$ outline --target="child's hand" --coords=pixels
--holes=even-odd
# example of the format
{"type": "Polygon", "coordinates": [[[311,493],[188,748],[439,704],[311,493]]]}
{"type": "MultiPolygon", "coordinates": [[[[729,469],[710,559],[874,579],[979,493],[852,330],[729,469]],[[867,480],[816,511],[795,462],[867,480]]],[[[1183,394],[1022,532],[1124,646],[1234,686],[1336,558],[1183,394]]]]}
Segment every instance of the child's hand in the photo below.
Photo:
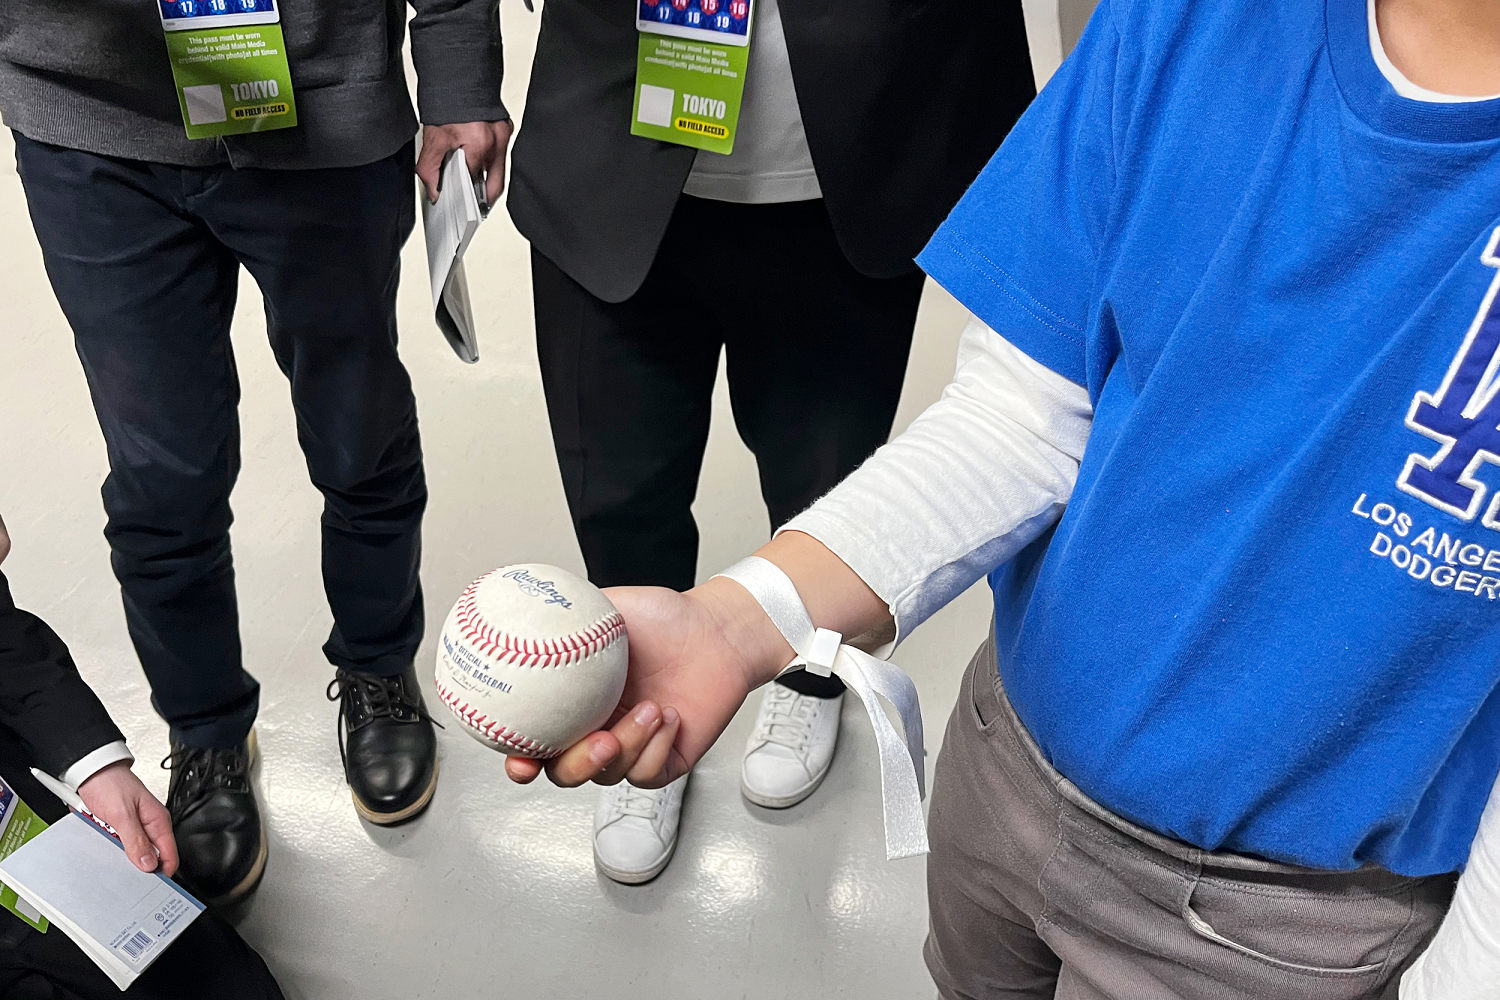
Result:
{"type": "MultiPolygon", "coordinates": [[[[641,787],[660,787],[691,769],[722,733],[753,688],[775,676],[775,668],[793,655],[752,597],[730,581],[715,580],[684,594],[661,588],[615,588],[604,591],[625,619],[629,645],[629,676],[611,728],[591,734],[544,767],[555,784],[571,788],[589,781],[612,785],[624,779],[641,787]],[[769,672],[756,669],[773,663],[769,672]]],[[[505,767],[512,780],[525,784],[544,770],[541,761],[511,757],[505,767]]]]}
{"type": "Polygon", "coordinates": [[[80,797],[94,816],[113,827],[132,862],[145,873],[160,870],[169,878],[178,868],[178,855],[168,811],[150,792],[131,770],[128,761],[119,761],[102,769],[84,782],[78,789],[80,797]]]}

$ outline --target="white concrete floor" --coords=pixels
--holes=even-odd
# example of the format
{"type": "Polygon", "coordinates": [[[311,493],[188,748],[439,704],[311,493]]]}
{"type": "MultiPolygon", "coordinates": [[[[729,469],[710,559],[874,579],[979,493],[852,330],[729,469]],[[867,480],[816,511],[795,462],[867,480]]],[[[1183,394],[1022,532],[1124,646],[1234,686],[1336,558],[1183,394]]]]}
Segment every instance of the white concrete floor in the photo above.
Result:
{"type": "MultiPolygon", "coordinates": [[[[330,625],[318,573],[318,496],[305,479],[284,382],[266,347],[258,293],[244,280],[234,336],[243,384],[244,469],[236,495],[234,536],[247,664],[264,685],[259,733],[265,759],[258,778],[269,812],[271,859],[262,888],[237,917],[242,932],[264,954],[292,997],[340,1000],[459,996],[482,991],[525,997],[776,998],[929,996],[932,991],[919,955],[925,923],[922,860],[884,861],[877,763],[867,721],[851,702],[834,771],[813,799],[785,813],[757,809],[739,798],[736,767],[750,713],[744,713],[698,771],[686,803],[680,847],[668,872],[647,887],[622,887],[595,873],[588,842],[594,793],[508,784],[497,757],[452,727],[439,735],[443,777],[433,806],[423,818],[391,831],[362,824],[352,809],[339,766],[332,707],[322,697],[330,671],[318,651],[330,625]]],[[[0,506],[16,542],[6,569],[21,604],[46,617],[71,645],[83,671],[128,733],[146,783],[164,795],[166,738],[128,641],[104,542],[98,488],[106,470],[103,448],[65,323],[51,295],[29,225],[6,134],[0,145],[0,506]]],[[[431,323],[420,239],[408,245],[400,310],[406,359],[418,391],[432,498],[425,531],[429,640],[418,663],[428,677],[433,635],[462,586],[483,570],[512,561],[546,561],[581,570],[550,444],[535,357],[525,245],[502,214],[480,232],[468,265],[482,331],[482,362],[470,368],[454,358],[431,323]]],[[[722,397],[697,505],[704,536],[700,570],[709,574],[757,546],[769,530],[748,454],[738,442],[722,397]]],[[[973,590],[919,631],[896,657],[918,681],[927,725],[930,767],[965,659],[982,636],[988,614],[986,596],[973,590]]],[[[924,303],[899,426],[936,398],[951,370],[961,310],[934,289],[924,303]]],[[[509,104],[520,110],[536,22],[517,4],[505,4],[509,104]]]]}

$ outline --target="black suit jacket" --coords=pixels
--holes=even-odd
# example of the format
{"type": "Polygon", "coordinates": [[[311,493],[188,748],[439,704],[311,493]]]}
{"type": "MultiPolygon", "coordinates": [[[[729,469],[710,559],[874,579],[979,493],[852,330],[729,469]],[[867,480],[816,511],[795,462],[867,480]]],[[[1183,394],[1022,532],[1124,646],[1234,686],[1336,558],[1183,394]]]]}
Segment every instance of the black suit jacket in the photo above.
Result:
{"type": "MultiPolygon", "coordinates": [[[[795,85],[814,165],[840,245],[853,266],[870,277],[893,277],[914,271],[913,258],[999,144],[1035,93],[1020,0],[782,0],[780,6],[795,85]]],[[[626,0],[547,0],[524,115],[514,149],[509,205],[515,224],[537,249],[600,299],[622,302],[640,288],[692,166],[695,150],[630,135],[637,42],[634,11],[626,0]]]]}
{"type": "Polygon", "coordinates": [[[34,779],[28,769],[33,766],[47,774],[60,775],[92,751],[123,738],[100,701],[79,675],[65,645],[47,625],[33,615],[16,608],[5,576],[0,572],[0,774],[45,820],[53,821],[64,812],[63,806],[34,779]]]}

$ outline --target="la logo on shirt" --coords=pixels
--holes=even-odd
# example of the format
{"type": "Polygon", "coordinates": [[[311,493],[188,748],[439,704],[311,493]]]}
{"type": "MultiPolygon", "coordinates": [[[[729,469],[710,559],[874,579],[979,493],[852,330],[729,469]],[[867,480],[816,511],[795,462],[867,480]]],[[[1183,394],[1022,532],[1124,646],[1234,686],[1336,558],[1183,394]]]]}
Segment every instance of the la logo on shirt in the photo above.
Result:
{"type": "MultiPolygon", "coordinates": [[[[1497,271],[1440,386],[1434,391],[1417,391],[1405,418],[1406,427],[1440,444],[1435,452],[1412,452],[1396,481],[1397,488],[1467,525],[1478,519],[1481,526],[1500,533],[1500,491],[1492,490],[1478,475],[1486,465],[1500,465],[1500,307],[1496,303],[1500,288],[1500,227],[1491,234],[1480,260],[1497,271]]],[[[1478,542],[1420,521],[1389,503],[1372,503],[1367,494],[1361,494],[1351,513],[1373,520],[1379,527],[1369,551],[1422,583],[1495,601],[1500,594],[1500,534],[1494,546],[1478,542]]]]}
{"type": "Polygon", "coordinates": [[[1406,426],[1441,443],[1441,448],[1431,458],[1412,453],[1396,483],[1400,489],[1469,523],[1483,508],[1482,525],[1500,532],[1500,492],[1485,506],[1487,487],[1475,475],[1484,463],[1500,464],[1500,364],[1500,316],[1495,307],[1497,293],[1500,289],[1500,260],[1496,256],[1499,227],[1492,233],[1481,260],[1498,271],[1440,388],[1434,393],[1418,392],[1406,417],[1406,426]]]}

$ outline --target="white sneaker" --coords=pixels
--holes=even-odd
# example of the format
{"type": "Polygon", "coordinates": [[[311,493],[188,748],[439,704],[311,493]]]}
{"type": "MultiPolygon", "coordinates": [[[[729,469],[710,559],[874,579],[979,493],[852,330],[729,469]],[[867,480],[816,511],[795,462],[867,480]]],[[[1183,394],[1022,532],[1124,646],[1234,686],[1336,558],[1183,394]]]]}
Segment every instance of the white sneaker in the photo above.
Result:
{"type": "Polygon", "coordinates": [[[747,743],[742,765],[741,786],[744,797],[753,803],[769,808],[786,808],[801,802],[817,788],[829,770],[838,738],[840,713],[844,695],[826,699],[802,695],[780,684],[773,683],[767,686],[757,717],[755,728],[747,743]]]}
{"type": "Polygon", "coordinates": [[[640,884],[655,878],[668,864],[676,846],[682,801],[689,773],[662,788],[653,790],[640,789],[624,781],[602,790],[597,803],[593,831],[594,856],[599,868],[612,880],[626,884],[640,884]]]}

